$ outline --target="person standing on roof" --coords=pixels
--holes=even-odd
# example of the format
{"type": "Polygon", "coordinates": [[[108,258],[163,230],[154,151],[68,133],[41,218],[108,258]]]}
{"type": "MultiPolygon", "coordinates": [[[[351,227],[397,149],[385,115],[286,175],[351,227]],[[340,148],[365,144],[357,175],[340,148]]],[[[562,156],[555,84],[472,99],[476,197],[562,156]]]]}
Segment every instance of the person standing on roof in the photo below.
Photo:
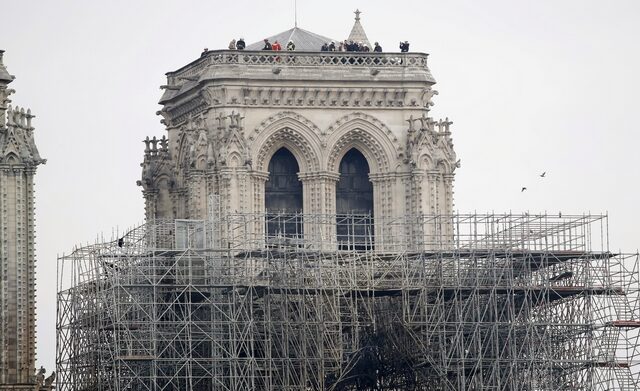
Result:
{"type": "Polygon", "coordinates": [[[408,52],[409,50],[409,42],[407,41],[403,41],[405,42],[400,42],[400,48],[401,52],[408,52]]]}
{"type": "Polygon", "coordinates": [[[376,43],[375,41],[374,48],[374,52],[382,52],[382,48],[377,41],[376,43]]]}
{"type": "Polygon", "coordinates": [[[290,39],[286,46],[287,51],[294,51],[295,49],[295,45],[293,41],[291,40],[290,39]]]}
{"type": "Polygon", "coordinates": [[[328,51],[336,51],[336,46],[334,41],[331,41],[331,42],[328,47],[328,51]]]}
{"type": "MultiPolygon", "coordinates": [[[[279,40],[275,40],[273,44],[271,45],[271,49],[274,51],[281,51],[282,49],[281,44],[277,41],[279,40]]],[[[282,59],[278,56],[276,56],[275,59],[276,62],[280,62],[281,60],[282,59]]]]}
{"type": "Polygon", "coordinates": [[[324,43],[321,48],[320,51],[326,52],[324,51],[329,51],[329,48],[327,43],[324,43]]]}
{"type": "Polygon", "coordinates": [[[236,42],[236,46],[237,50],[244,50],[246,46],[246,44],[243,38],[238,38],[240,39],[236,42]]]}
{"type": "Polygon", "coordinates": [[[272,46],[268,39],[264,39],[264,48],[263,46],[262,50],[272,50],[272,46]]]}

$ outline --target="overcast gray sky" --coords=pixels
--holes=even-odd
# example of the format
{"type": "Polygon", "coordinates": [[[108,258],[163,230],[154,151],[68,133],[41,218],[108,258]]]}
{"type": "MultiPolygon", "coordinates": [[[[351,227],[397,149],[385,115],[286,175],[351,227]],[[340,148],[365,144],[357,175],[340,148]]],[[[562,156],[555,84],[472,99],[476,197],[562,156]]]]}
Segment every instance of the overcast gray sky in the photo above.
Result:
{"type": "MultiPolygon", "coordinates": [[[[453,139],[462,164],[454,183],[458,211],[610,213],[611,248],[634,252],[638,249],[640,140],[637,114],[640,88],[640,1],[539,0],[535,1],[494,0],[478,1],[298,0],[298,26],[329,37],[346,38],[352,26],[355,8],[362,10],[362,23],[371,41],[379,41],[386,51],[397,51],[398,40],[410,40],[412,50],[430,53],[430,68],[438,83],[432,116],[453,119],[453,139]],[[543,170],[548,173],[544,181],[537,177],[543,170]],[[520,194],[522,185],[530,190],[520,194]]],[[[94,242],[100,232],[109,238],[116,227],[127,228],[143,221],[142,191],[135,184],[140,175],[144,136],[163,136],[164,130],[155,114],[165,74],[197,58],[203,48],[224,49],[232,38],[244,37],[250,43],[293,27],[293,0],[249,1],[18,1],[0,0],[0,49],[5,49],[5,65],[15,75],[13,104],[30,107],[35,114],[35,136],[41,155],[49,160],[37,172],[38,365],[54,368],[55,346],[55,279],[57,254],[70,251],[76,243],[94,242]]]]}

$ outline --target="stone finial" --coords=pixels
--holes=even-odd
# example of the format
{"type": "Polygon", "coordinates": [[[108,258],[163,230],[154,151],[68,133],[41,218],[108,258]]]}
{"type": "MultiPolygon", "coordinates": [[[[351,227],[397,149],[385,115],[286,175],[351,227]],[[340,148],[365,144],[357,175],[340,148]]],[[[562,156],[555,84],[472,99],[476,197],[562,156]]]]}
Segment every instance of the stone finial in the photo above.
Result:
{"type": "Polygon", "coordinates": [[[46,370],[42,365],[38,371],[37,369],[36,378],[36,382],[39,387],[44,386],[46,370]]]}
{"type": "Polygon", "coordinates": [[[26,113],[23,107],[22,109],[21,107],[20,111],[20,115],[19,113],[20,119],[20,124],[23,128],[26,127],[27,124],[26,119],[26,113]]]}
{"type": "Polygon", "coordinates": [[[424,112],[421,117],[418,118],[421,124],[421,126],[420,130],[424,131],[425,130],[430,130],[430,127],[431,117],[428,117],[424,112]]]}
{"type": "Polygon", "coordinates": [[[409,123],[409,127],[408,132],[410,132],[410,133],[415,131],[414,124],[418,119],[414,119],[413,116],[414,115],[411,115],[408,120],[405,121],[409,123]]]}
{"type": "Polygon", "coordinates": [[[356,15],[355,20],[358,21],[360,20],[360,15],[362,12],[358,10],[357,8],[355,12],[354,10],[354,14],[356,15]]]}
{"type": "Polygon", "coordinates": [[[161,151],[168,151],[168,139],[164,134],[161,139],[159,141],[161,151]]]}
{"type": "Polygon", "coordinates": [[[150,153],[150,138],[147,136],[143,141],[145,144],[145,149],[144,151],[146,156],[147,155],[150,153]]]}
{"type": "Polygon", "coordinates": [[[236,113],[235,111],[232,111],[231,115],[229,115],[230,120],[231,124],[230,126],[234,128],[242,128],[242,120],[246,117],[241,116],[240,112],[236,113]]]}
{"type": "Polygon", "coordinates": [[[7,119],[7,124],[9,125],[13,125],[13,121],[14,119],[13,114],[13,110],[11,105],[9,105],[7,109],[6,115],[7,119]]]}
{"type": "Polygon", "coordinates": [[[32,115],[31,110],[29,109],[27,109],[26,115],[25,115],[27,123],[26,125],[28,129],[33,129],[31,121],[34,117],[35,119],[35,115],[32,115]]]}
{"type": "Polygon", "coordinates": [[[226,128],[226,121],[227,117],[222,113],[220,113],[216,119],[218,122],[218,129],[222,129],[226,128]]]}
{"type": "Polygon", "coordinates": [[[151,140],[151,153],[155,155],[156,153],[157,155],[158,148],[157,150],[157,145],[159,140],[154,136],[151,140]]]}
{"type": "Polygon", "coordinates": [[[441,133],[442,131],[446,132],[450,132],[450,125],[453,124],[453,121],[450,121],[448,117],[446,117],[445,120],[440,120],[439,126],[441,133]]]}

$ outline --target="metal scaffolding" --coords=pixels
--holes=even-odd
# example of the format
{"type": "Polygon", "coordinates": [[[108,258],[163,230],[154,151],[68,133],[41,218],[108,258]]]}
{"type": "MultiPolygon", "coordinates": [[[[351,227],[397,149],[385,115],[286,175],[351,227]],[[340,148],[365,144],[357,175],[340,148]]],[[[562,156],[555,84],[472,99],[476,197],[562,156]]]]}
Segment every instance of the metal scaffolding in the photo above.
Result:
{"type": "Polygon", "coordinates": [[[110,241],[76,249],[58,260],[57,361],[59,390],[562,390],[636,390],[639,384],[638,366],[640,318],[638,272],[638,254],[612,254],[608,248],[607,217],[599,215],[564,216],[496,214],[482,215],[425,216],[388,219],[353,216],[265,215],[223,214],[213,206],[208,221],[152,221],[110,241]],[[337,223],[363,227],[335,232],[337,223]]]}

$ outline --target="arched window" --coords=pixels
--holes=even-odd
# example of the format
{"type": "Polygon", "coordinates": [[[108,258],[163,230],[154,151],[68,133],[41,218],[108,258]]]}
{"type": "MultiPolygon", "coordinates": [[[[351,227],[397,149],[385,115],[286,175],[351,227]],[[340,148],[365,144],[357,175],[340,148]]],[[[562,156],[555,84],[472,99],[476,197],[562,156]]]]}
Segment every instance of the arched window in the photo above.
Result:
{"type": "Polygon", "coordinates": [[[337,237],[340,249],[368,249],[373,247],[373,186],[369,179],[369,166],[365,157],[361,152],[354,148],[346,153],[340,163],[339,169],[340,177],[336,189],[337,237]]]}
{"type": "Polygon", "coordinates": [[[287,148],[280,148],[272,157],[268,165],[269,178],[265,185],[265,202],[267,225],[267,238],[284,237],[302,237],[302,221],[303,195],[302,184],[298,178],[299,166],[295,157],[287,148]]]}

